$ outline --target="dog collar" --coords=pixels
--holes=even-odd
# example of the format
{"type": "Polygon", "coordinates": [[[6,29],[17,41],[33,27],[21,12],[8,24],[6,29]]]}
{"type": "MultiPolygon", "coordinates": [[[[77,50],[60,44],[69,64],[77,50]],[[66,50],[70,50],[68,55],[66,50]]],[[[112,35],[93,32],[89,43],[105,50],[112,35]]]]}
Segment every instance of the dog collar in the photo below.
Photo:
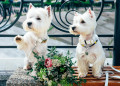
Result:
{"type": "Polygon", "coordinates": [[[47,39],[44,39],[44,41],[43,39],[41,43],[46,43],[47,41],[47,39]]]}
{"type": "Polygon", "coordinates": [[[84,40],[84,44],[80,44],[84,47],[85,47],[85,48],[94,46],[97,42],[98,41],[97,39],[94,43],[92,39],[92,41],[90,40],[88,44],[88,41],[84,40]]]}
{"type": "Polygon", "coordinates": [[[85,54],[86,55],[88,55],[88,49],[93,46],[98,42],[98,40],[94,41],[95,40],[90,41],[92,40],[88,41],[84,40],[84,44],[81,43],[81,47],[82,45],[85,49],[86,47],[85,54]]]}

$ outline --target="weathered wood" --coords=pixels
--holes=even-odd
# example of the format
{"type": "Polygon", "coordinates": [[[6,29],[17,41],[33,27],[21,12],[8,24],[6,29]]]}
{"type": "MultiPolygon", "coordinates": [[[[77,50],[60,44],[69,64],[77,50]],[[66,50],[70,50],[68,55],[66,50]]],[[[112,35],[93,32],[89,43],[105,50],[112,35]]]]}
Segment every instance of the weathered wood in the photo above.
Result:
{"type": "MultiPolygon", "coordinates": [[[[92,69],[90,68],[89,67],[89,71],[86,77],[82,79],[86,79],[87,81],[87,82],[82,84],[82,86],[104,86],[105,84],[105,72],[108,71],[112,71],[115,73],[113,74],[109,74],[109,76],[116,76],[114,75],[120,76],[120,73],[119,73],[115,71],[110,67],[104,67],[103,69],[103,73],[102,77],[98,79],[94,77],[93,77],[92,73],[92,69]]],[[[114,78],[116,79],[110,78],[109,79],[109,86],[120,86],[120,79],[114,78]]],[[[75,74],[74,74],[76,77],[77,79],[78,75],[77,67],[73,67],[74,71],[75,69],[75,74]]],[[[114,68],[118,69],[119,70],[120,70],[120,66],[114,66],[114,68]]],[[[76,86],[78,85],[73,85],[76,86]]]]}

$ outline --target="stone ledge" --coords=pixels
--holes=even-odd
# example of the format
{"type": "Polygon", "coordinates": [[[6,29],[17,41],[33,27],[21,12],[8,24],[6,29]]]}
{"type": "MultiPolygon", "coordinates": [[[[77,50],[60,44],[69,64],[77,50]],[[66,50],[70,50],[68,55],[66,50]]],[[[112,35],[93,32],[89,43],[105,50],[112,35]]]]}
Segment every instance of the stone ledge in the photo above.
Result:
{"type": "Polygon", "coordinates": [[[34,78],[28,75],[27,76],[27,71],[26,71],[21,68],[19,68],[11,75],[6,84],[6,86],[42,86],[40,82],[39,81],[35,81],[34,78]]]}
{"type": "Polygon", "coordinates": [[[6,82],[9,78],[11,74],[12,76],[13,71],[7,70],[0,70],[0,86],[6,86],[6,82]]]}
{"type": "Polygon", "coordinates": [[[2,81],[7,80],[8,80],[10,76],[11,74],[12,76],[12,72],[4,72],[6,71],[2,72],[0,70],[0,81],[4,80],[2,81]]]}

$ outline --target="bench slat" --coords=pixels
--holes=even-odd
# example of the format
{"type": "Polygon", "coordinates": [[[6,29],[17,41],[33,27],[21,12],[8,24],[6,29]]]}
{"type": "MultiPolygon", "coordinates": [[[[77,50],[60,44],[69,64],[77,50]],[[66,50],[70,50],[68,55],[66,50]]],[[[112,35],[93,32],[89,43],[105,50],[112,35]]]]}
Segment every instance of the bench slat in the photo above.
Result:
{"type": "MultiPolygon", "coordinates": [[[[108,71],[112,71],[115,73],[113,74],[109,74],[109,76],[120,76],[120,73],[119,73],[115,71],[110,67],[104,67],[103,70],[103,74],[101,78],[97,79],[98,78],[93,77],[92,72],[92,68],[89,68],[89,71],[86,77],[82,79],[86,79],[87,81],[87,82],[82,84],[82,86],[104,86],[105,84],[105,72],[108,71]]],[[[109,78],[109,86],[120,86],[120,79],[114,78],[115,79],[109,78]]],[[[75,70],[75,74],[72,74],[77,77],[75,78],[78,78],[78,74],[77,67],[71,67],[75,70]]],[[[116,67],[116,69],[120,70],[120,66],[114,66],[115,69],[116,67]]],[[[74,84],[74,86],[78,86],[76,85],[74,84]]]]}

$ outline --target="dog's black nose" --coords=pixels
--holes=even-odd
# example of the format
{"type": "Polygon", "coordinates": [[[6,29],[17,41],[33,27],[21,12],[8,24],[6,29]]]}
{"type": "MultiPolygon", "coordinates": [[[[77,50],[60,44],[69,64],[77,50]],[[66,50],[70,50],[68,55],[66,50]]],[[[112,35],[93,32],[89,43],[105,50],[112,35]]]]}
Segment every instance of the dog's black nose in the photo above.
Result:
{"type": "Polygon", "coordinates": [[[73,32],[74,31],[76,27],[72,27],[73,32]]]}
{"type": "Polygon", "coordinates": [[[27,25],[30,26],[32,25],[32,22],[28,22],[27,25]]]}

